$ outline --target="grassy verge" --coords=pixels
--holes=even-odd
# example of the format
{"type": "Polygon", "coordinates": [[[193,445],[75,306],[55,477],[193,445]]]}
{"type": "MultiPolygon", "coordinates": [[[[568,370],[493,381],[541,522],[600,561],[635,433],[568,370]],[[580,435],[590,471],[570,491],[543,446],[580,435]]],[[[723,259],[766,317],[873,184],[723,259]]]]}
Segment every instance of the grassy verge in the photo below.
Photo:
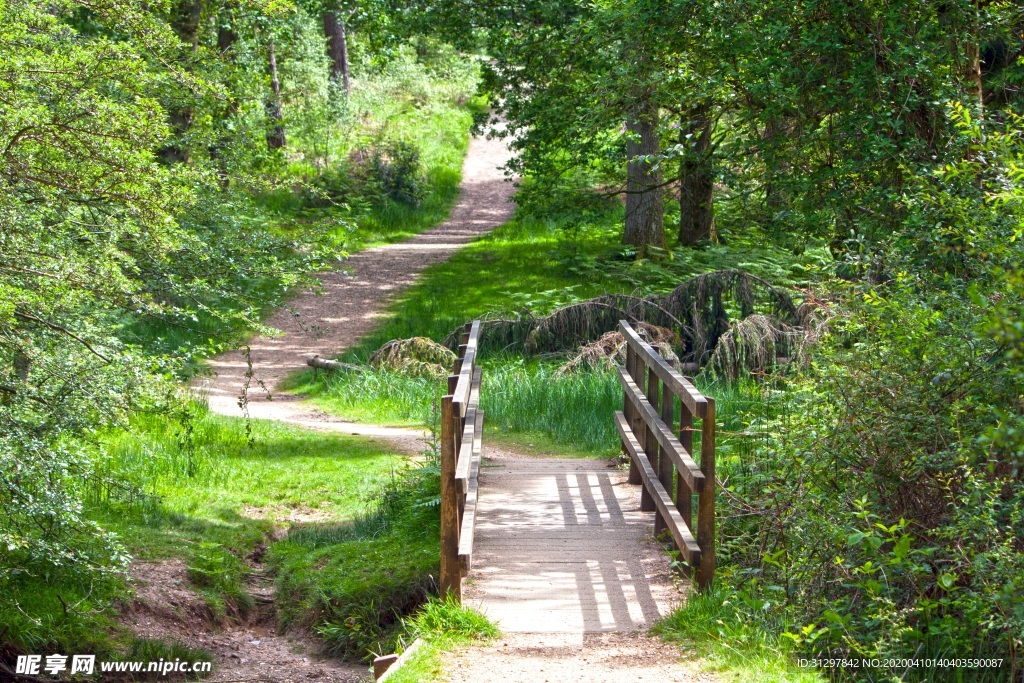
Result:
{"type": "Polygon", "coordinates": [[[404,624],[408,639],[423,638],[423,644],[409,659],[406,663],[388,679],[393,683],[430,683],[441,680],[444,674],[443,655],[454,648],[490,640],[500,635],[499,629],[482,614],[470,608],[465,608],[451,601],[444,601],[436,598],[431,600],[409,620],[404,624]]]}
{"type": "Polygon", "coordinates": [[[333,653],[351,659],[364,659],[392,650],[402,632],[402,619],[437,593],[436,578],[439,574],[439,471],[432,451],[425,463],[399,473],[378,491],[374,508],[349,524],[309,524],[292,527],[287,537],[270,548],[267,560],[276,573],[282,620],[285,624],[300,624],[315,631],[333,653]]]}
{"type": "MultiPolygon", "coordinates": [[[[371,506],[369,500],[406,460],[378,443],[363,438],[319,433],[255,421],[248,433],[244,421],[213,416],[197,405],[175,419],[166,416],[138,415],[129,430],[103,436],[100,478],[84,485],[90,520],[116,533],[134,559],[148,562],[177,557],[187,563],[189,580],[217,615],[244,613],[252,605],[243,583],[249,570],[246,561],[280,523],[299,519],[352,520],[371,506]]],[[[18,595],[17,601],[0,599],[0,620],[7,642],[31,652],[46,646],[108,654],[134,647],[130,636],[116,629],[112,619],[117,602],[128,597],[128,586],[118,574],[108,574],[100,581],[82,583],[60,573],[40,574],[27,567],[5,584],[9,595],[18,595]]]]}
{"type": "Polygon", "coordinates": [[[745,601],[743,593],[724,588],[720,585],[714,590],[703,594],[691,593],[685,604],[656,625],[653,632],[688,649],[693,649],[702,659],[702,667],[716,672],[721,680],[757,683],[823,683],[826,679],[816,670],[799,667],[786,644],[780,641],[776,634],[784,630],[777,625],[761,624],[756,606],[745,601]]]}

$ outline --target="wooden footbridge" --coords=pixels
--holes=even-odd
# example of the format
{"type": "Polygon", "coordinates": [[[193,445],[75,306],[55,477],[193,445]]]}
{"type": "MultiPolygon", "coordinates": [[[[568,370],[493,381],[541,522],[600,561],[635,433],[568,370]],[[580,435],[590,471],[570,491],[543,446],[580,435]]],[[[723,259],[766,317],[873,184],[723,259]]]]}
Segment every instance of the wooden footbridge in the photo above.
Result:
{"type": "Polygon", "coordinates": [[[495,448],[484,463],[482,437],[484,414],[479,408],[482,374],[477,359],[482,324],[474,322],[463,332],[457,360],[441,405],[441,591],[479,606],[506,631],[539,632],[584,632],[640,630],[665,614],[679,595],[669,574],[668,554],[653,537],[670,542],[680,561],[677,566],[701,589],[711,585],[715,564],[715,400],[703,396],[624,321],[619,324],[626,341],[626,365],[617,369],[624,394],[624,409],[614,415],[630,465],[628,474],[601,460],[518,457],[495,448]],[[699,434],[699,464],[694,455],[694,433],[699,434]]]}

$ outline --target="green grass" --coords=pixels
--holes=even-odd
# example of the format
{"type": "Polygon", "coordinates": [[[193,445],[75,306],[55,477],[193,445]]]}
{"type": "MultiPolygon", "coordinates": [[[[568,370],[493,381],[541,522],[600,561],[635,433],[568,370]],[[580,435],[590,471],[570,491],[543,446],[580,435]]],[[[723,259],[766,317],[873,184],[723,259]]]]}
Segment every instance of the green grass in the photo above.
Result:
{"type": "MultiPolygon", "coordinates": [[[[481,401],[489,443],[502,444],[538,454],[605,457],[619,453],[619,436],[613,420],[614,412],[622,409],[622,390],[613,371],[589,371],[556,377],[557,364],[525,360],[517,355],[501,354],[483,360],[485,381],[481,401]]],[[[311,372],[293,377],[291,387],[308,395],[322,409],[358,421],[399,426],[423,426],[432,423],[434,407],[441,394],[441,382],[385,370],[368,369],[363,372],[320,373],[315,380],[311,372]]],[[[723,433],[716,442],[721,471],[742,470],[753,455],[757,434],[741,423],[740,415],[763,404],[771,392],[753,382],[729,384],[699,380],[697,384],[705,393],[716,398],[718,419],[723,433]]]]}
{"type": "MultiPolygon", "coordinates": [[[[414,285],[399,294],[384,312],[386,317],[383,323],[344,355],[343,359],[364,360],[385,341],[422,335],[440,341],[455,328],[469,320],[488,314],[501,314],[527,307],[538,312],[604,293],[616,287],[614,281],[591,280],[582,282],[579,277],[569,273],[555,257],[564,243],[564,234],[549,223],[528,218],[509,222],[463,248],[449,260],[426,269],[414,285]]],[[[598,235],[582,239],[595,251],[604,245],[605,239],[598,235]]]]}
{"type": "MultiPolygon", "coordinates": [[[[88,518],[116,534],[136,560],[150,561],[178,557],[187,563],[189,581],[217,615],[245,613],[252,605],[243,583],[249,570],[245,560],[260,546],[269,543],[269,535],[281,521],[298,518],[344,523],[374,508],[376,496],[407,460],[380,444],[364,438],[320,433],[256,421],[248,435],[244,421],[214,416],[197,404],[189,407],[186,419],[137,414],[129,429],[102,435],[101,479],[120,482],[116,488],[100,481],[85,484],[88,518]]],[[[60,572],[37,572],[27,566],[4,583],[5,593],[18,599],[0,600],[0,622],[4,640],[31,652],[47,646],[114,654],[128,646],[110,619],[117,601],[127,599],[128,587],[116,573],[86,585],[60,572]]]]}
{"type": "Polygon", "coordinates": [[[718,585],[714,590],[704,593],[691,592],[684,605],[654,626],[653,632],[688,649],[693,649],[702,661],[702,667],[715,672],[720,680],[758,683],[823,683],[826,679],[816,670],[799,667],[795,657],[776,634],[782,629],[760,623],[757,615],[746,608],[741,596],[718,585]]]}
{"type": "Polygon", "coordinates": [[[480,612],[457,604],[452,600],[433,598],[404,624],[408,639],[423,638],[422,645],[401,668],[394,672],[389,679],[395,683],[426,683],[441,680],[444,673],[444,654],[455,647],[491,640],[500,636],[500,630],[480,612]]]}
{"type": "Polygon", "coordinates": [[[384,444],[364,438],[315,432],[267,421],[253,421],[250,436],[243,420],[213,415],[200,406],[194,406],[184,422],[161,416],[136,415],[129,431],[112,433],[105,439],[108,456],[103,473],[134,483],[146,494],[159,501],[162,512],[187,516],[213,524],[240,514],[273,523],[301,515],[337,519],[350,518],[365,508],[367,493],[404,461],[384,444]]]}
{"type": "Polygon", "coordinates": [[[402,619],[437,592],[436,578],[439,574],[439,470],[431,457],[426,463],[395,476],[379,493],[375,508],[348,525],[312,524],[293,528],[287,537],[270,548],[267,561],[275,571],[282,623],[303,625],[317,633],[332,652],[347,659],[367,659],[393,650],[402,632],[402,619]]]}
{"type": "Polygon", "coordinates": [[[178,555],[187,561],[190,580],[216,613],[244,612],[252,605],[242,583],[248,570],[243,560],[264,542],[277,524],[298,519],[345,521],[366,510],[371,495],[405,460],[379,443],[362,438],[313,432],[255,420],[248,434],[244,420],[215,416],[195,405],[180,423],[163,416],[135,416],[131,431],[112,433],[106,439],[107,458],[103,474],[109,478],[134,484],[143,496],[126,502],[95,491],[93,518],[119,534],[134,557],[150,560],[178,555]]]}

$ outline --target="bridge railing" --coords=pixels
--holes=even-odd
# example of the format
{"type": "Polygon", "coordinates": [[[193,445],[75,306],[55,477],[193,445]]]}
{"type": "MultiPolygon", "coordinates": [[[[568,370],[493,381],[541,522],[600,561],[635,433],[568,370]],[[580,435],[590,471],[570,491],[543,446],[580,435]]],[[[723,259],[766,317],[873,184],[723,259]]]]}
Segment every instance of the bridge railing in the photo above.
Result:
{"type": "Polygon", "coordinates": [[[699,589],[709,588],[712,583],[715,565],[715,401],[703,395],[671,366],[625,321],[620,321],[620,328],[626,340],[626,365],[618,367],[619,379],[624,391],[624,410],[614,414],[622,440],[623,451],[630,459],[629,483],[642,485],[641,510],[656,512],[655,534],[668,530],[681,556],[694,571],[694,580],[699,589]],[[694,417],[701,420],[700,463],[695,462],[693,451],[694,417]],[[680,400],[678,429],[674,427],[676,397],[680,400]],[[694,497],[696,500],[696,530],[693,524],[694,497]]]}
{"type": "Polygon", "coordinates": [[[479,398],[482,373],[476,362],[480,333],[480,321],[474,321],[466,326],[466,331],[461,334],[458,356],[447,382],[448,394],[442,398],[440,419],[441,489],[441,565],[440,572],[441,594],[451,596],[461,601],[461,581],[463,574],[471,568],[472,560],[484,413],[479,408],[479,398]]]}

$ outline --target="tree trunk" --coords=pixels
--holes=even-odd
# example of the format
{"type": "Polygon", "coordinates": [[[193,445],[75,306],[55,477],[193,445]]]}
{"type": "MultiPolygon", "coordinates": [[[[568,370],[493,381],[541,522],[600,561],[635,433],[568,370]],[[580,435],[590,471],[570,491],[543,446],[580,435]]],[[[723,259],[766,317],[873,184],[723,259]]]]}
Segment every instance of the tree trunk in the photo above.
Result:
{"type": "Polygon", "coordinates": [[[266,106],[268,116],[272,123],[268,129],[266,137],[268,148],[272,150],[283,148],[286,144],[286,137],[283,122],[283,114],[274,43],[271,38],[268,43],[268,58],[271,80],[272,98],[267,101],[266,106]]]}
{"type": "Polygon", "coordinates": [[[331,76],[334,82],[342,85],[346,96],[350,93],[351,86],[350,81],[346,27],[344,20],[339,22],[334,11],[328,11],[323,14],[324,31],[328,44],[328,52],[331,62],[330,68],[331,76]]]}
{"type": "MultiPolygon", "coordinates": [[[[772,235],[778,235],[783,224],[776,218],[779,214],[789,211],[792,205],[790,193],[778,179],[787,177],[792,169],[787,155],[776,152],[772,154],[768,152],[763,153],[764,161],[768,167],[764,182],[765,196],[765,229],[772,235]]],[[[783,139],[789,135],[790,124],[784,117],[773,117],[767,123],[762,137],[768,150],[776,149],[776,140],[783,139]]]]}
{"type": "Polygon", "coordinates": [[[969,89],[977,107],[977,111],[976,116],[978,120],[984,120],[984,103],[985,99],[982,75],[979,44],[973,40],[966,45],[967,69],[967,77],[969,89]]]}
{"type": "Polygon", "coordinates": [[[648,246],[665,247],[665,240],[663,219],[662,178],[660,170],[654,170],[650,162],[635,159],[639,156],[657,155],[659,151],[658,133],[658,108],[648,101],[642,101],[625,124],[629,135],[627,143],[627,174],[625,227],[623,237],[623,244],[638,246],[638,253],[643,254],[648,246]]]}
{"type": "Polygon", "coordinates": [[[711,236],[714,221],[713,198],[713,169],[711,147],[711,120],[708,106],[702,105],[693,110],[690,115],[680,123],[679,144],[689,148],[680,163],[680,207],[679,240],[681,245],[691,245],[711,236]]]}
{"type": "Polygon", "coordinates": [[[204,8],[204,0],[182,0],[175,8],[171,24],[173,29],[181,41],[192,46],[193,50],[198,49],[199,39],[199,29],[204,8]]]}
{"type": "MultiPolygon", "coordinates": [[[[223,129],[224,130],[210,146],[209,151],[210,158],[215,163],[221,189],[226,190],[230,185],[230,178],[227,163],[224,152],[231,144],[231,135],[223,129]]],[[[217,32],[217,46],[220,57],[230,63],[234,62],[234,54],[232,50],[239,37],[230,26],[220,25],[217,32]]],[[[226,105],[219,113],[219,121],[223,121],[234,117],[238,112],[238,100],[234,91],[229,91],[228,98],[226,105]]]]}
{"type": "MultiPolygon", "coordinates": [[[[157,156],[167,164],[184,163],[190,159],[190,151],[179,143],[191,127],[193,122],[193,110],[189,100],[173,100],[167,104],[168,122],[174,137],[171,142],[157,151],[157,156]]],[[[183,0],[175,5],[170,24],[175,33],[182,42],[192,46],[193,52],[198,49],[201,21],[204,8],[204,0],[183,0]]]]}
{"type": "Polygon", "coordinates": [[[238,36],[230,27],[226,26],[218,26],[217,41],[218,50],[222,55],[228,51],[237,42],[238,36]]]}

